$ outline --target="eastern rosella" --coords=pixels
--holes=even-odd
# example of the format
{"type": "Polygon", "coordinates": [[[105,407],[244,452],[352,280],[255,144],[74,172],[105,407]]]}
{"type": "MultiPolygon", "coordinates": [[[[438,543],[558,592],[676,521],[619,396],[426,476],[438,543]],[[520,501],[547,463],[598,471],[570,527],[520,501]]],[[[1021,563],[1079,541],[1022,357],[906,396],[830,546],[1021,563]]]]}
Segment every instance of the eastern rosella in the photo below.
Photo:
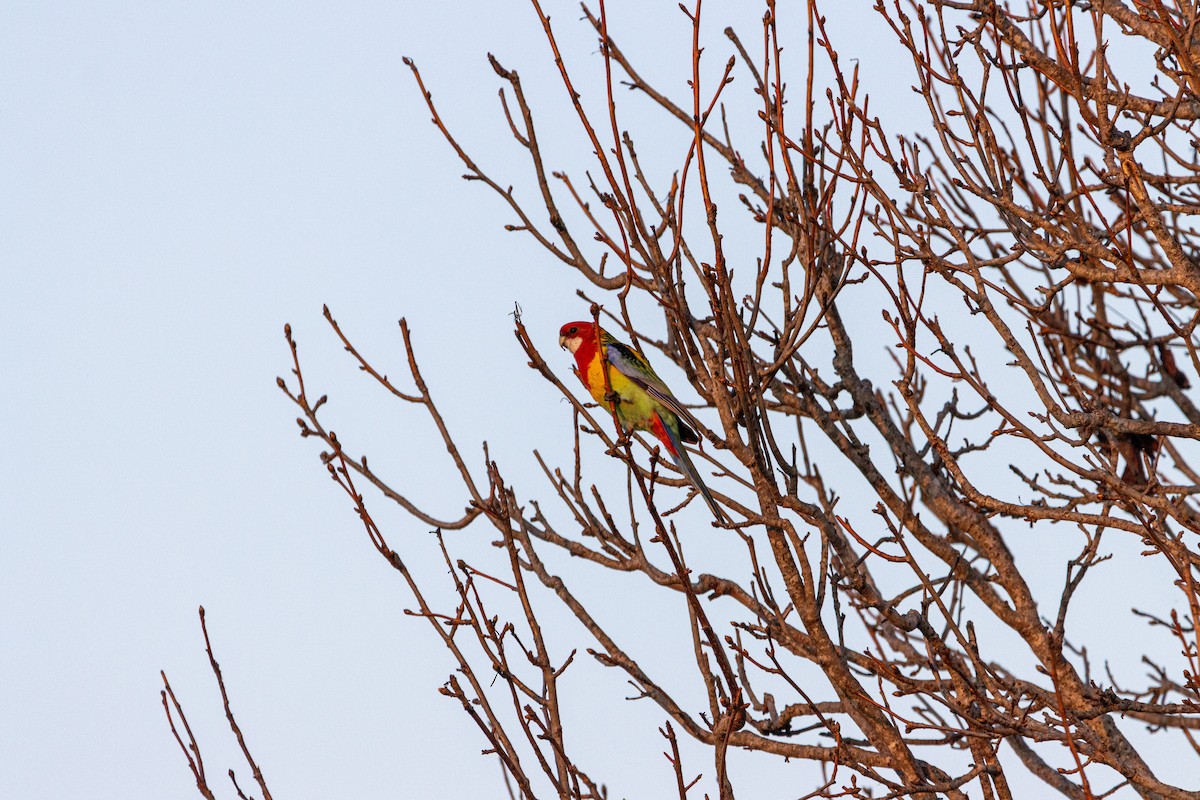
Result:
{"type": "Polygon", "coordinates": [[[619,399],[615,406],[615,413],[623,426],[652,433],[662,443],[680,471],[699,492],[719,521],[726,518],[700,477],[684,447],[684,443],[699,443],[696,420],[677,400],[642,355],[601,329],[598,336],[593,322],[577,321],[564,324],[560,330],[559,344],[574,354],[579,378],[595,400],[606,410],[614,407],[606,397],[608,386],[619,399]],[[604,347],[609,366],[607,387],[599,346],[604,347]]]}

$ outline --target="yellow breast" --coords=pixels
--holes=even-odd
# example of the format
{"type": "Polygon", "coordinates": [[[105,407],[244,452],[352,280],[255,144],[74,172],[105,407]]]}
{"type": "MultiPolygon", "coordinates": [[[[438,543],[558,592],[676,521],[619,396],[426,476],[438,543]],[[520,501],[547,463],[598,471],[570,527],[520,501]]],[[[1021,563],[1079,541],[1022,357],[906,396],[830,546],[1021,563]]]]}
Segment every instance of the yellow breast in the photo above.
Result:
{"type": "MultiPolygon", "coordinates": [[[[650,421],[658,405],[649,394],[610,364],[608,370],[608,385],[621,400],[617,405],[617,414],[624,424],[642,430],[650,430],[650,421]]],[[[590,363],[586,379],[586,385],[594,399],[606,410],[611,406],[606,400],[607,391],[602,360],[597,358],[590,363]]]]}

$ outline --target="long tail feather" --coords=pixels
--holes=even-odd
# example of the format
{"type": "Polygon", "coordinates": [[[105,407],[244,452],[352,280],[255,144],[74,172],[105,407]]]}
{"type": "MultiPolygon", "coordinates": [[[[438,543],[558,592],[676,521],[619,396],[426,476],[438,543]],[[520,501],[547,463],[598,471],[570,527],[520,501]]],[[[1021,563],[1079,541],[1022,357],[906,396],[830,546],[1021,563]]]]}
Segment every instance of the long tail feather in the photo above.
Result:
{"type": "Polygon", "coordinates": [[[656,413],[653,420],[654,431],[666,446],[675,464],[692,485],[702,496],[718,521],[725,521],[727,517],[717,504],[690,458],[683,444],[677,431],[672,426],[665,424],[660,415],[656,413]]]}

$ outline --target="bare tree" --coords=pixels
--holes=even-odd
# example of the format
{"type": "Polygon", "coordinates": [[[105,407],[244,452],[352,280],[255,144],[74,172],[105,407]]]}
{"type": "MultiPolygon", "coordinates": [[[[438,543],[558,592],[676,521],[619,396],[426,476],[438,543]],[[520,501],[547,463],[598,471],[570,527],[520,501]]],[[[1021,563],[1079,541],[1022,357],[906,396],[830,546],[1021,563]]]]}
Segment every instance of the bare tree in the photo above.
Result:
{"type": "Polygon", "coordinates": [[[583,624],[588,657],[621,672],[658,710],[679,797],[733,796],[739,777],[727,767],[731,747],[797,763],[799,777],[781,796],[1010,798],[1035,781],[1069,798],[1098,798],[1117,790],[1147,798],[1200,798],[1200,782],[1162,752],[1198,754],[1200,663],[1196,634],[1200,517],[1196,455],[1200,410],[1188,397],[1189,374],[1199,374],[1200,266],[1193,216],[1200,211],[1200,5],[1169,0],[948,0],[878,1],[871,10],[889,26],[928,117],[885,120],[874,115],[857,68],[840,57],[816,0],[793,10],[786,36],[769,0],[758,31],[724,31],[728,60],[713,79],[710,9],[680,6],[693,28],[691,95],[678,97],[643,80],[636,58],[608,36],[608,9],[583,7],[601,45],[594,64],[608,90],[600,109],[584,104],[541,2],[533,0],[565,92],[555,99],[572,107],[595,160],[566,169],[544,162],[534,109],[518,74],[491,57],[510,134],[529,155],[528,193],[485,171],[463,145],[412,62],[407,62],[437,126],[468,172],[511,209],[518,230],[580,278],[593,318],[659,365],[674,364],[700,399],[701,447],[693,454],[727,519],[714,520],[649,438],[614,427],[613,409],[595,407],[516,315],[515,334],[532,368],[574,406],[575,463],[541,463],[552,492],[543,501],[520,495],[499,463],[469,460],[440,414],[403,320],[408,378],[392,381],[325,310],[334,334],[359,366],[400,402],[423,408],[441,436],[468,502],[461,518],[439,519],[399,492],[326,423],[321,395],[306,385],[290,328],[293,376],[279,385],[299,410],[300,434],[318,440],[327,469],[350,499],[374,546],[410,587],[416,610],[459,664],[442,689],[478,726],[514,797],[604,798],[605,790],[564,734],[560,679],[580,655],[572,642],[549,642],[539,620],[551,595],[583,624]],[[1152,561],[1173,578],[1140,614],[1150,635],[1171,636],[1174,655],[1139,675],[1113,675],[1089,659],[1089,642],[1072,632],[1072,603],[1089,581],[1136,581],[1136,569],[1105,563],[1116,549],[1152,561]],[[695,667],[654,675],[622,648],[623,632],[603,627],[573,586],[582,573],[631,572],[687,606],[695,667]],[[458,605],[433,608],[423,587],[369,513],[367,494],[398,504],[422,524],[442,531],[487,528],[508,560],[504,575],[477,569],[479,535],[441,545],[458,605]],[[656,132],[622,130],[616,98],[624,86],[647,98],[691,139],[665,183],[639,161],[635,142],[656,132]],[[735,573],[698,573],[688,568],[690,544],[712,525],[735,573]],[[628,469],[626,486],[594,485],[581,468],[585,451],[605,452],[628,469]],[[1053,593],[1030,579],[1039,540],[1075,553],[1049,566],[1061,576],[1053,593]],[[757,226],[753,250],[726,242],[738,214],[757,226]],[[683,764],[679,737],[703,743],[711,765],[683,764]],[[573,555],[568,572],[548,566],[551,551],[573,555]],[[699,683],[708,701],[699,708],[680,698],[699,683]],[[729,119],[733,106],[757,108],[756,120],[729,119]]]}

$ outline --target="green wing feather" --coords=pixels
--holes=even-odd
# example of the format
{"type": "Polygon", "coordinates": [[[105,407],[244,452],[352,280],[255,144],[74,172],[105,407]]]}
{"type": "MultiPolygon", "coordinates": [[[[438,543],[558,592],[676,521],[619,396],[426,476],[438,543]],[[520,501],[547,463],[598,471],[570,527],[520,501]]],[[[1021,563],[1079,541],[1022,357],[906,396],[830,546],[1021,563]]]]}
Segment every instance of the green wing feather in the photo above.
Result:
{"type": "Polygon", "coordinates": [[[699,443],[699,424],[693,415],[678,401],[644,358],[631,348],[605,332],[602,338],[609,364],[677,416],[682,424],[681,437],[685,442],[699,443]]]}

